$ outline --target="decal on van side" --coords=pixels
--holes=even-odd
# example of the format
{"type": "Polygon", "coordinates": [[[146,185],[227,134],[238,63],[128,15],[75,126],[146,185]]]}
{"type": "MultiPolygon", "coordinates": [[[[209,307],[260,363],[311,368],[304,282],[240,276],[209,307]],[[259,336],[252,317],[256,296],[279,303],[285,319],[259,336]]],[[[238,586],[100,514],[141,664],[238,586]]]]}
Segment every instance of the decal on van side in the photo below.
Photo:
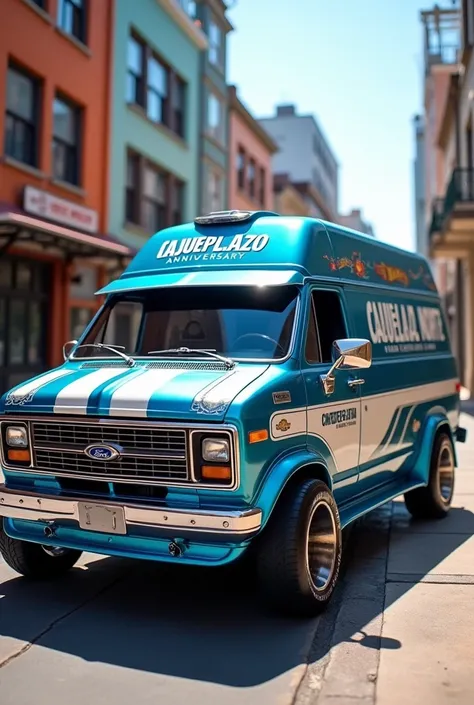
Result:
{"type": "Polygon", "coordinates": [[[360,252],[353,252],[351,257],[337,257],[326,255],[322,257],[329,262],[329,269],[334,272],[345,269],[349,269],[351,273],[362,279],[370,279],[370,273],[374,272],[377,277],[388,283],[401,284],[406,287],[409,287],[411,281],[421,281],[430,291],[435,291],[436,287],[430,273],[421,265],[418,272],[414,272],[410,269],[407,271],[399,267],[389,265],[384,262],[370,262],[363,259],[360,252]]]}
{"type": "Polygon", "coordinates": [[[224,236],[204,236],[167,240],[162,244],[156,256],[157,259],[165,259],[167,264],[175,264],[185,262],[193,262],[215,260],[241,260],[247,253],[263,251],[268,243],[270,237],[266,234],[236,234],[228,245],[223,245],[224,236]]]}
{"type": "Polygon", "coordinates": [[[436,344],[446,341],[441,312],[438,307],[408,305],[391,302],[381,302],[367,301],[366,308],[366,314],[369,333],[373,344],[385,343],[385,352],[392,353],[398,353],[432,351],[436,351],[436,344]]]}

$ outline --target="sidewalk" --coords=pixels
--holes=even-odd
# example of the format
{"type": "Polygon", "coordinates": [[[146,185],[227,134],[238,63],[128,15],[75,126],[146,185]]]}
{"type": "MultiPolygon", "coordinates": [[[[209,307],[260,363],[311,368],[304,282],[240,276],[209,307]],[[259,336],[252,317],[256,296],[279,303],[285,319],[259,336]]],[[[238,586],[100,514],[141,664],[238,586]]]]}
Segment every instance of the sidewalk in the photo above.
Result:
{"type": "Polygon", "coordinates": [[[461,424],[468,428],[468,443],[457,445],[459,464],[453,508],[445,520],[413,524],[401,500],[373,513],[355,528],[348,567],[338,601],[321,621],[309,661],[310,665],[297,694],[296,705],[400,705],[443,705],[449,703],[473,705],[474,698],[474,404],[466,402],[461,424]]]}

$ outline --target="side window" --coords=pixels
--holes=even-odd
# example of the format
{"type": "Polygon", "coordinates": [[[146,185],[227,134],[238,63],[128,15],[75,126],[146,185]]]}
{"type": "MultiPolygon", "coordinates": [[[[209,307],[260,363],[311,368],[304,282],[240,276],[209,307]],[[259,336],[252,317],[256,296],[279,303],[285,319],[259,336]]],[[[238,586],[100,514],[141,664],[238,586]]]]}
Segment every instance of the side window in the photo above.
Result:
{"type": "Polygon", "coordinates": [[[315,311],[320,343],[321,357],[321,362],[331,362],[332,358],[332,347],[334,340],[347,337],[347,332],[343,314],[341,301],[339,295],[333,291],[319,290],[321,291],[313,291],[313,303],[315,311]]]}
{"type": "Polygon", "coordinates": [[[313,310],[310,315],[306,344],[306,360],[311,363],[330,363],[332,359],[332,345],[335,340],[348,337],[340,297],[335,291],[317,290],[312,292],[313,310]],[[316,318],[314,321],[314,313],[316,318]]]}

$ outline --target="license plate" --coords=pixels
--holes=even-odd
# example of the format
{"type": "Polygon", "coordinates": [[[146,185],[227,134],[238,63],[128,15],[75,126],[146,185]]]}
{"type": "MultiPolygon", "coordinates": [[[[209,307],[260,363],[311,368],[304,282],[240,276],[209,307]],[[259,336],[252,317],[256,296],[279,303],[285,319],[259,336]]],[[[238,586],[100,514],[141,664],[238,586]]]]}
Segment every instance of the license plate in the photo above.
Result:
{"type": "Polygon", "coordinates": [[[113,534],[118,534],[125,535],[127,532],[123,507],[84,502],[78,502],[79,526],[87,530],[113,534]]]}

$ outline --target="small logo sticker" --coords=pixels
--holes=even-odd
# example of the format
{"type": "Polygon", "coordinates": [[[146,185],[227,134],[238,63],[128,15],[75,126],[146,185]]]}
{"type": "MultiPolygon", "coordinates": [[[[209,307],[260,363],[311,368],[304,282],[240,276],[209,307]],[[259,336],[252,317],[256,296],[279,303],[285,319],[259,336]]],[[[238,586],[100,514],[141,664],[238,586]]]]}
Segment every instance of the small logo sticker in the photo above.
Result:
{"type": "Polygon", "coordinates": [[[285,432],[289,430],[291,426],[291,423],[289,422],[284,418],[280,420],[276,426],[276,430],[283,432],[285,432]]]}
{"type": "Polygon", "coordinates": [[[281,391],[277,392],[273,392],[272,395],[274,404],[290,403],[291,401],[291,396],[289,391],[281,391]]]}

